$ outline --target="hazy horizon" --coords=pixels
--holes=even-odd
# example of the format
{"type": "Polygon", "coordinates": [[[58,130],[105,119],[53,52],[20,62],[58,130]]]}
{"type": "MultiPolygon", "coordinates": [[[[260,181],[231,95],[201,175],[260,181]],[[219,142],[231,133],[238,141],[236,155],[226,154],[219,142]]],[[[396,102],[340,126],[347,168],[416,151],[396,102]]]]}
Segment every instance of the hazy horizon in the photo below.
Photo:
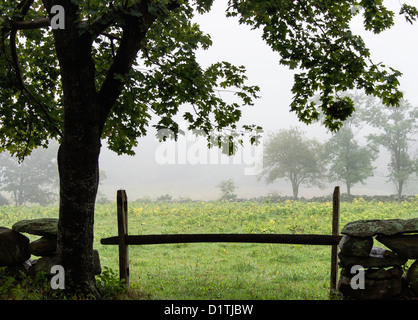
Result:
{"type": "MultiPolygon", "coordinates": [[[[254,175],[248,175],[250,158],[240,157],[241,164],[224,164],[220,161],[210,161],[206,164],[192,164],[186,153],[182,153],[181,157],[186,157],[186,164],[177,158],[174,164],[161,164],[162,145],[158,144],[154,136],[155,131],[150,128],[146,137],[139,138],[135,156],[119,156],[107,149],[104,140],[100,160],[100,168],[106,175],[99,188],[100,192],[110,199],[115,199],[117,189],[125,189],[131,199],[148,197],[155,198],[161,195],[169,194],[176,198],[180,197],[203,200],[213,200],[219,198],[220,192],[215,186],[222,180],[233,179],[238,187],[236,191],[239,198],[247,198],[263,196],[273,192],[284,196],[292,195],[291,183],[283,180],[271,185],[266,185],[254,175]]],[[[252,30],[247,26],[238,24],[237,19],[225,17],[226,2],[215,1],[210,13],[196,16],[194,20],[201,25],[202,30],[211,35],[213,45],[206,51],[199,51],[197,56],[203,67],[222,60],[237,65],[245,65],[247,72],[248,84],[261,86],[260,99],[256,100],[254,106],[242,108],[242,124],[258,124],[267,132],[298,126],[310,136],[322,141],[330,137],[330,133],[321,125],[315,124],[307,126],[299,121],[294,113],[288,112],[292,97],[293,71],[279,64],[279,56],[268,47],[262,39],[260,30],[252,30]]],[[[352,23],[353,31],[361,35],[370,49],[373,61],[377,63],[381,62],[402,72],[401,90],[405,92],[405,97],[413,106],[418,106],[418,90],[416,90],[416,76],[418,72],[418,42],[416,38],[418,31],[418,22],[413,25],[406,22],[403,16],[396,15],[396,26],[378,35],[365,31],[360,18],[356,18],[352,23]]],[[[387,155],[384,151],[376,164],[375,177],[367,179],[365,185],[357,184],[352,187],[351,193],[357,195],[396,194],[395,187],[385,178],[387,155]]],[[[334,186],[340,185],[342,193],[346,192],[344,183],[327,183],[326,189],[300,187],[299,196],[307,198],[332,194],[334,186]]],[[[418,194],[418,176],[413,175],[403,194],[418,194]]],[[[401,7],[399,2],[385,1],[386,5],[397,13],[401,7]]],[[[193,146],[196,141],[186,141],[186,150],[193,159],[193,146]]],[[[233,93],[220,91],[219,95],[225,99],[233,99],[233,93]]],[[[414,149],[418,152],[417,141],[414,149]]],[[[181,152],[178,146],[175,152],[181,152]]]]}
{"type": "MultiPolygon", "coordinates": [[[[322,140],[331,137],[326,129],[318,124],[306,125],[298,121],[295,114],[289,112],[289,106],[292,98],[293,72],[286,67],[279,64],[279,56],[268,47],[262,39],[260,30],[252,30],[247,26],[238,24],[237,19],[225,17],[226,2],[215,2],[210,13],[195,18],[203,30],[211,35],[213,45],[206,51],[199,52],[198,56],[203,66],[219,61],[226,61],[246,67],[249,85],[259,85],[261,98],[255,101],[255,106],[243,108],[242,123],[252,123],[262,126],[265,131],[275,131],[297,125],[310,136],[322,140]]],[[[113,200],[117,189],[125,189],[131,198],[154,197],[164,194],[170,194],[175,198],[180,196],[195,199],[216,199],[220,193],[216,186],[222,180],[232,178],[239,188],[236,192],[239,197],[262,196],[274,191],[282,195],[292,195],[290,182],[283,181],[270,185],[258,182],[256,176],[246,176],[242,166],[216,164],[196,165],[174,164],[162,165],[156,164],[155,153],[157,146],[153,144],[152,129],[148,136],[140,139],[136,157],[118,157],[103,148],[101,159],[101,169],[106,171],[107,178],[100,187],[101,192],[113,200]],[[119,168],[129,169],[127,173],[119,168]]],[[[396,15],[396,26],[378,35],[365,31],[359,18],[353,21],[353,31],[362,35],[370,50],[375,63],[382,62],[402,72],[401,88],[405,93],[405,99],[415,106],[418,106],[418,90],[416,90],[415,78],[418,71],[418,41],[410,41],[412,35],[418,34],[418,24],[411,25],[405,21],[404,17],[396,15]]],[[[383,176],[386,169],[385,158],[380,158],[375,177],[366,180],[366,185],[357,184],[352,187],[352,195],[396,194],[393,184],[386,183],[387,178],[383,176]]],[[[331,194],[335,185],[341,185],[341,192],[345,192],[345,186],[340,183],[330,183],[326,189],[300,187],[299,196],[307,198],[331,194]]],[[[418,192],[418,185],[416,177],[412,178],[404,193],[414,194],[418,192]]],[[[389,7],[398,13],[400,4],[385,1],[389,7]]],[[[227,99],[232,98],[230,93],[220,92],[221,97],[227,99]]]]}

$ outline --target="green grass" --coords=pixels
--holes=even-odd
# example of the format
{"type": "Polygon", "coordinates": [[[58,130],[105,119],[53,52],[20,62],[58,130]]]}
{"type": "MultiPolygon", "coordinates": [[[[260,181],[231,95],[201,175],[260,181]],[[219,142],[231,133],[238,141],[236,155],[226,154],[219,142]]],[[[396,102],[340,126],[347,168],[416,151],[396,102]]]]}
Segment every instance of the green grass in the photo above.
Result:
{"type": "MultiPolygon", "coordinates": [[[[131,288],[136,292],[133,298],[140,299],[329,299],[330,246],[309,246],[282,244],[224,243],[186,243],[157,245],[129,246],[131,288]]],[[[129,202],[129,234],[211,233],[302,233],[331,234],[332,203],[310,203],[295,201],[287,201],[282,203],[259,203],[253,202],[231,203],[216,202],[160,203],[129,202]]],[[[341,228],[348,222],[363,219],[381,219],[400,218],[405,219],[418,217],[418,197],[411,202],[393,203],[367,202],[359,198],[350,203],[341,202],[341,228]]],[[[94,247],[99,250],[102,265],[118,272],[118,246],[105,246],[100,244],[100,239],[117,235],[116,212],[116,204],[108,204],[96,206],[95,235],[94,247]]],[[[58,208],[44,207],[20,208],[0,207],[0,220],[2,226],[11,227],[15,221],[43,217],[57,217],[58,208]]]]}

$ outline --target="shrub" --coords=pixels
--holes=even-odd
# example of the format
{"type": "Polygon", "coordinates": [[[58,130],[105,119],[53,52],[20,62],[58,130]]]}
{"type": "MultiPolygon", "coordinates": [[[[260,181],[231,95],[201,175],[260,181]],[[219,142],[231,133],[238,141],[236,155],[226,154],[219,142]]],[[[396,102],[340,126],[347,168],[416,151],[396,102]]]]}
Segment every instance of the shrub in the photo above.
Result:
{"type": "Polygon", "coordinates": [[[126,287],[124,284],[124,280],[121,281],[115,272],[111,268],[104,266],[101,274],[96,276],[97,284],[101,299],[113,299],[122,294],[126,294],[126,287]]]}

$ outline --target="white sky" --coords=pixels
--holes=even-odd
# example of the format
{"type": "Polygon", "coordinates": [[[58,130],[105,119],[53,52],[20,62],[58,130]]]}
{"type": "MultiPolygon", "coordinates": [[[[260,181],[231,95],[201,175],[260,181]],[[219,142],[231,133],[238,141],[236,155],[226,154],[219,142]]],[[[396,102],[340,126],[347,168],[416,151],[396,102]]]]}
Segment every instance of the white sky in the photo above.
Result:
{"type": "MultiPolygon", "coordinates": [[[[261,30],[250,30],[249,26],[238,24],[237,19],[225,17],[226,1],[216,1],[210,13],[200,16],[195,19],[200,25],[203,30],[211,35],[214,45],[207,51],[200,54],[203,64],[223,60],[239,65],[246,65],[249,82],[260,86],[262,98],[256,101],[256,105],[245,113],[245,117],[268,129],[276,130],[282,127],[289,127],[289,122],[296,123],[297,117],[288,111],[292,97],[291,90],[293,83],[293,72],[286,67],[279,64],[279,55],[271,50],[264,42],[261,37],[261,30]]],[[[397,22],[395,27],[379,35],[364,31],[360,14],[353,23],[353,31],[361,35],[371,50],[373,61],[377,63],[382,61],[387,65],[399,70],[404,74],[401,85],[406,94],[406,98],[416,106],[418,103],[418,94],[416,84],[416,78],[418,71],[418,23],[412,26],[406,22],[404,17],[397,15],[397,22]]],[[[396,13],[399,12],[400,5],[398,1],[385,1],[396,13]]]]}

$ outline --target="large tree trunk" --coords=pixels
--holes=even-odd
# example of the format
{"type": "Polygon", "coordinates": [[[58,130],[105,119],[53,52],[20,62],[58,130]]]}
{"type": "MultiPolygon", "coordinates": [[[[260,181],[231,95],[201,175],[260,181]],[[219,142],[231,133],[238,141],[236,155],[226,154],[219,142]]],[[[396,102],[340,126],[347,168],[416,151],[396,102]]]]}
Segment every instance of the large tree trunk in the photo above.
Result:
{"type": "Polygon", "coordinates": [[[60,202],[58,244],[58,251],[61,265],[64,267],[66,288],[71,290],[75,289],[84,292],[96,294],[93,267],[94,208],[98,185],[99,172],[98,167],[98,160],[100,149],[99,143],[90,143],[90,149],[86,149],[86,144],[81,144],[64,141],[60,147],[58,159],[60,179],[60,202]]]}
{"type": "MultiPolygon", "coordinates": [[[[93,235],[95,201],[98,187],[99,175],[98,163],[101,145],[101,133],[99,100],[95,85],[95,67],[91,55],[91,40],[88,34],[80,35],[80,31],[75,26],[71,26],[62,31],[55,30],[56,50],[60,65],[64,97],[64,128],[63,137],[58,154],[58,163],[60,182],[60,199],[58,241],[58,252],[61,264],[65,271],[65,285],[66,289],[96,294],[95,278],[93,268],[93,235]]],[[[76,21],[76,7],[66,6],[66,19],[76,21]]]]}
{"type": "Polygon", "coordinates": [[[65,270],[66,286],[75,287],[83,287],[77,289],[86,289],[90,292],[95,292],[95,281],[93,269],[93,237],[94,211],[99,179],[99,168],[98,164],[101,145],[99,124],[97,120],[98,116],[97,105],[91,98],[96,96],[95,91],[85,92],[76,91],[66,94],[66,98],[70,97],[65,104],[65,128],[64,137],[58,153],[58,162],[60,182],[60,201],[58,247],[61,263],[65,270]]]}
{"type": "MultiPolygon", "coordinates": [[[[60,203],[59,218],[58,251],[61,263],[64,268],[66,286],[75,289],[95,294],[95,279],[93,269],[93,234],[95,202],[99,179],[99,168],[98,164],[101,144],[98,127],[93,121],[89,121],[89,116],[79,111],[80,114],[85,116],[84,122],[80,119],[71,127],[66,127],[64,138],[58,153],[58,162],[60,181],[60,203]]],[[[69,110],[66,115],[67,118],[73,112],[69,110]]],[[[90,108],[86,102],[85,109],[90,108]]]]}
{"type": "MultiPolygon", "coordinates": [[[[112,65],[108,71],[107,77],[98,93],[95,78],[95,66],[92,56],[92,35],[88,32],[78,28],[78,9],[76,1],[66,0],[65,5],[65,30],[54,29],[56,51],[60,66],[64,98],[64,128],[62,143],[59,150],[58,161],[60,181],[60,206],[58,240],[58,251],[62,265],[65,271],[65,285],[96,294],[96,289],[93,268],[93,233],[95,201],[98,187],[99,173],[98,163],[101,145],[101,133],[108,114],[120,95],[124,83],[114,75],[126,75],[131,68],[148,28],[157,17],[148,12],[148,2],[140,2],[134,6],[141,13],[140,17],[127,15],[123,24],[123,36],[112,65]]],[[[47,11],[51,9],[52,1],[44,1],[48,6],[47,11]]],[[[175,1],[174,8],[179,5],[175,1]]]]}

